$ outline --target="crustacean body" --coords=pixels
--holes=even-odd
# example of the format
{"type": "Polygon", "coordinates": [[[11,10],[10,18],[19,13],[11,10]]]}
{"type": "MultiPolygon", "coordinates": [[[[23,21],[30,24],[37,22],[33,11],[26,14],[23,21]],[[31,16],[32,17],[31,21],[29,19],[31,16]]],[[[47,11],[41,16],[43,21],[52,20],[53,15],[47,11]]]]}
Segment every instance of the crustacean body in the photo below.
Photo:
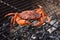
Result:
{"type": "Polygon", "coordinates": [[[16,23],[19,25],[32,25],[32,24],[32,23],[28,21],[30,20],[38,20],[38,21],[35,25],[34,23],[33,26],[40,26],[44,23],[46,18],[48,19],[48,22],[50,22],[50,19],[48,15],[44,12],[43,8],[39,6],[41,8],[38,8],[34,10],[27,10],[20,13],[16,12],[17,13],[10,13],[6,15],[5,16],[5,17],[13,15],[12,16],[11,21],[12,25],[11,26],[16,23]]]}

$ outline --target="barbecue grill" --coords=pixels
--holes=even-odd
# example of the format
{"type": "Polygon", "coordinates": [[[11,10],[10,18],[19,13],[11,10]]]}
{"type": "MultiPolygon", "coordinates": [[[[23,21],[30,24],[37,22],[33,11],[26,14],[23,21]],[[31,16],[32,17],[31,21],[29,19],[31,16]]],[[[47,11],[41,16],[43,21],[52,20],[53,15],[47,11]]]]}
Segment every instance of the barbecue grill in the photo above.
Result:
{"type": "Polygon", "coordinates": [[[0,40],[60,40],[60,17],[59,19],[60,15],[60,0],[33,0],[35,1],[31,0],[0,0],[0,40]],[[51,21],[48,25],[47,21],[40,27],[34,28],[36,27],[30,26],[19,27],[16,23],[16,25],[14,25],[17,30],[12,29],[11,31],[9,28],[10,23],[9,25],[10,19],[11,17],[4,18],[4,15],[8,14],[6,13],[17,12],[21,12],[21,11],[34,9],[38,7],[37,5],[39,5],[43,6],[43,7],[45,11],[50,17],[51,19],[51,21]]]}

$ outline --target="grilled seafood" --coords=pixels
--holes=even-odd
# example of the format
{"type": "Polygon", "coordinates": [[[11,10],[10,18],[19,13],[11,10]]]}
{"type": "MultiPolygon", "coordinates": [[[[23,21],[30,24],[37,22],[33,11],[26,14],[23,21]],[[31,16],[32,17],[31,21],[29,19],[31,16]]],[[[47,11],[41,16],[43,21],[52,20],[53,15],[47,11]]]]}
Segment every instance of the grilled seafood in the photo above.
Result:
{"type": "Polygon", "coordinates": [[[11,25],[10,25],[12,29],[12,25],[16,24],[17,23],[19,25],[32,25],[32,24],[32,23],[28,21],[30,20],[37,20],[38,21],[35,25],[34,23],[33,26],[40,26],[44,23],[46,18],[48,19],[48,22],[50,22],[50,19],[48,15],[46,14],[41,6],[39,6],[39,8],[32,10],[27,10],[20,13],[16,12],[17,13],[10,13],[6,15],[5,16],[5,17],[10,16],[12,16],[11,21],[11,25]]]}

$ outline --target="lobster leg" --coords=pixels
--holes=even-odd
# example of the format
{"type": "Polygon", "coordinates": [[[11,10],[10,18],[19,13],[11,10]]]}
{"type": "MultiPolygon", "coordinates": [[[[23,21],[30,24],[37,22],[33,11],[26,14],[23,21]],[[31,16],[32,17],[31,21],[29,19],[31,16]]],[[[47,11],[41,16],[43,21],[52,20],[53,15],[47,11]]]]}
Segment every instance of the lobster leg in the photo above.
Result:
{"type": "Polygon", "coordinates": [[[13,28],[13,20],[14,20],[12,16],[10,24],[10,29],[13,28]]]}
{"type": "Polygon", "coordinates": [[[48,19],[48,22],[50,22],[50,20],[51,20],[49,16],[45,14],[45,16],[43,16],[38,20],[40,21],[32,26],[40,26],[44,23],[46,18],[48,19]]]}
{"type": "Polygon", "coordinates": [[[28,21],[24,20],[21,19],[16,21],[17,23],[17,24],[21,25],[25,25],[32,24],[28,21]]]}
{"type": "Polygon", "coordinates": [[[37,23],[32,26],[40,26],[46,21],[41,17],[37,23]]]}
{"type": "Polygon", "coordinates": [[[19,14],[16,13],[14,17],[14,24],[17,23],[19,25],[25,25],[32,24],[30,22],[25,20],[21,19],[19,14]]]}
{"type": "Polygon", "coordinates": [[[36,8],[36,12],[40,14],[41,16],[41,17],[38,23],[34,24],[34,26],[38,26],[42,25],[45,21],[46,17],[48,20],[48,22],[50,22],[50,18],[45,12],[42,7],[38,6],[40,7],[37,9],[36,8]]]}
{"type": "Polygon", "coordinates": [[[51,20],[49,16],[46,14],[45,15],[46,19],[47,18],[49,23],[50,23],[50,19],[51,20]]]}
{"type": "Polygon", "coordinates": [[[14,13],[10,13],[4,16],[5,17],[9,16],[14,15],[14,13]]]}
{"type": "Polygon", "coordinates": [[[48,21],[50,24],[50,20],[51,20],[49,16],[47,16],[48,21]]]}
{"type": "Polygon", "coordinates": [[[18,15],[17,16],[17,12],[14,17],[13,25],[14,24],[16,23],[16,19],[18,15]]]}

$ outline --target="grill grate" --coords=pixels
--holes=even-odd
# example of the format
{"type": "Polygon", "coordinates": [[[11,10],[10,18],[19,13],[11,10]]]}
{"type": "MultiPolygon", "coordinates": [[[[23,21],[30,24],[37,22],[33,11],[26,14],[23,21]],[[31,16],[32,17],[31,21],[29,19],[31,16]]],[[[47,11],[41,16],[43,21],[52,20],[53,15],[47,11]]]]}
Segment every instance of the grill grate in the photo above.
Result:
{"type": "Polygon", "coordinates": [[[0,40],[5,40],[6,39],[6,40],[60,40],[60,28],[59,27],[60,27],[59,21],[60,19],[58,15],[60,15],[60,0],[57,0],[57,1],[56,0],[37,0],[33,2],[32,0],[14,0],[14,1],[13,0],[3,0],[3,1],[0,1],[0,10],[2,11],[0,12],[1,14],[0,14],[0,21],[1,23],[0,23],[1,25],[0,25],[1,26],[0,29],[1,29],[0,35],[1,37],[0,37],[0,40]],[[37,8],[37,5],[42,5],[47,14],[48,13],[48,15],[51,17],[52,20],[51,20],[50,24],[46,23],[44,25],[42,25],[42,27],[37,27],[37,28],[31,26],[27,26],[27,27],[20,27],[18,26],[16,27],[17,30],[15,30],[13,29],[11,30],[9,29],[9,21],[10,21],[10,18],[9,19],[8,18],[5,19],[3,17],[6,14],[10,12],[20,12],[24,10],[34,9],[37,8]],[[56,28],[53,30],[52,28],[56,28]],[[49,31],[51,29],[51,31],[49,31]],[[52,31],[52,33],[50,33],[52,31]],[[4,20],[6,20],[4,21],[4,20]],[[59,29],[57,30],[57,29],[59,29]],[[56,30],[54,31],[54,30],[56,30]],[[7,20],[8,19],[8,20],[7,20]]]}

